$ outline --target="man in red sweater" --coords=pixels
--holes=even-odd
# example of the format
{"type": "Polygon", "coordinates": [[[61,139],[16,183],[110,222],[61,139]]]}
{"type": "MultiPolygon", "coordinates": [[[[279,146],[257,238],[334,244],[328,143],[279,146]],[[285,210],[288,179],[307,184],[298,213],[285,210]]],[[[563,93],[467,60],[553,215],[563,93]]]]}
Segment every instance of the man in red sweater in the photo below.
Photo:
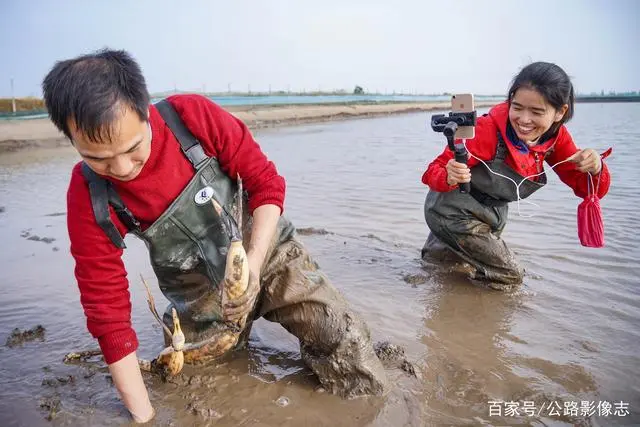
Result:
{"type": "Polygon", "coordinates": [[[295,227],[282,215],[286,184],[242,122],[206,98],[198,95],[176,95],[152,106],[141,69],[125,51],[105,50],[56,63],[42,83],[50,120],[68,137],[83,159],[73,169],[67,194],[69,235],[77,282],[89,332],[97,339],[116,386],[134,421],[147,422],[154,414],[135,354],[139,343],[132,327],[129,283],[122,259],[125,235],[130,232],[145,241],[160,288],[180,317],[187,342],[213,346],[226,321],[250,314],[240,345],[250,333],[251,320],[261,317],[279,323],[299,339],[302,357],[328,391],[345,396],[385,393],[387,385],[384,371],[372,348],[368,327],[324,276],[295,235],[295,227]],[[248,291],[236,300],[223,303],[220,291],[230,239],[224,218],[213,208],[212,199],[226,211],[235,209],[236,177],[241,176],[248,197],[249,237],[246,241],[250,280],[248,291]]]}

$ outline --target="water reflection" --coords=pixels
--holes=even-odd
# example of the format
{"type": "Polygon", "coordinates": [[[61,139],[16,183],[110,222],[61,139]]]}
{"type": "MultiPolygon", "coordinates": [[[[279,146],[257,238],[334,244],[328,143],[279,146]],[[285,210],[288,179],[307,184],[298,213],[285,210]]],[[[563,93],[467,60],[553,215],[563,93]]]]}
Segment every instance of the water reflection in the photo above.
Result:
{"type": "Polygon", "coordinates": [[[565,401],[578,401],[588,395],[592,398],[596,387],[594,380],[581,366],[573,364],[558,364],[544,358],[535,358],[518,354],[514,347],[528,343],[513,333],[514,324],[523,321],[522,314],[526,312],[526,300],[532,297],[526,288],[510,293],[489,290],[475,286],[467,277],[464,266],[451,261],[440,265],[425,264],[425,271],[429,272],[433,287],[422,300],[428,308],[422,340],[429,350],[426,359],[429,376],[428,381],[434,386],[427,402],[430,413],[444,423],[474,422],[507,425],[538,425],[549,422],[549,405],[556,401],[561,407],[558,415],[550,418],[556,422],[573,423],[586,423],[585,417],[564,416],[562,409],[565,401]],[[509,406],[518,408],[516,412],[509,412],[509,406]]]}

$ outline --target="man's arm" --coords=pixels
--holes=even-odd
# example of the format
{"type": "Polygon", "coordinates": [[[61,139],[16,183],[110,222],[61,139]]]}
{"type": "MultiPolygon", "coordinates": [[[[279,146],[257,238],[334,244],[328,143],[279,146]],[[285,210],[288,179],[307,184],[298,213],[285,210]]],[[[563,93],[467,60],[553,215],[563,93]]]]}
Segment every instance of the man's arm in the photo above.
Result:
{"type": "Polygon", "coordinates": [[[251,273],[259,279],[260,274],[266,255],[276,231],[277,225],[281,212],[280,207],[272,204],[266,204],[260,206],[253,211],[253,220],[251,238],[247,252],[247,256],[251,273]]]}
{"type": "Polygon", "coordinates": [[[144,423],[154,418],[155,412],[150,402],[147,390],[142,377],[137,358],[136,352],[133,352],[116,362],[108,365],[109,370],[112,376],[114,384],[120,395],[125,405],[131,414],[135,422],[140,423],[144,423]]]}
{"type": "MultiPolygon", "coordinates": [[[[136,354],[138,343],[136,335],[131,324],[131,306],[125,267],[122,260],[122,249],[115,247],[95,221],[88,188],[78,166],[73,171],[67,195],[67,224],[72,255],[75,261],[74,271],[80,295],[80,299],[87,321],[87,328],[93,337],[97,339],[115,385],[126,407],[137,422],[146,422],[153,416],[153,410],[140,371],[136,354]]],[[[114,214],[111,218],[122,236],[125,232],[125,228],[114,214]]]]}

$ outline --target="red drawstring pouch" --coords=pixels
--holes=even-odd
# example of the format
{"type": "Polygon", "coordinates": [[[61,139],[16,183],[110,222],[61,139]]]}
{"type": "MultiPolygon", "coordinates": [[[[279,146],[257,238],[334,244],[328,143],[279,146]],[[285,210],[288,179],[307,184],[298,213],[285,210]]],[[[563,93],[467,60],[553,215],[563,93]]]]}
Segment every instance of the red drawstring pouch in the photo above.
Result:
{"type": "MultiPolygon", "coordinates": [[[[593,178],[591,174],[587,174],[588,194],[579,205],[577,209],[577,218],[578,234],[581,244],[586,247],[600,248],[604,246],[604,227],[601,210],[600,201],[598,195],[601,174],[599,174],[595,190],[593,184],[593,178]]],[[[613,149],[609,148],[606,152],[601,155],[602,160],[607,157],[613,149]]]]}

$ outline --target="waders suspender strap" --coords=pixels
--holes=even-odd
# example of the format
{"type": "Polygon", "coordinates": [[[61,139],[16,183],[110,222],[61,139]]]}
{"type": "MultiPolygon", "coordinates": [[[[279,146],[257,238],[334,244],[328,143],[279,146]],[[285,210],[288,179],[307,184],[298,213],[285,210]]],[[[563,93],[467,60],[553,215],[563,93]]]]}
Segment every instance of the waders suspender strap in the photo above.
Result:
{"type": "Polygon", "coordinates": [[[133,215],[124,204],[110,182],[100,177],[84,162],[82,165],[82,172],[89,185],[90,196],[95,217],[98,224],[104,231],[113,243],[119,248],[124,249],[126,246],[122,237],[114,224],[111,220],[108,206],[111,205],[114,209],[118,217],[129,230],[140,230],[140,225],[133,215]]]}
{"type": "Polygon", "coordinates": [[[497,160],[503,163],[506,157],[507,151],[507,147],[503,137],[502,136],[500,132],[501,131],[497,131],[497,138],[498,142],[496,148],[496,154],[493,160],[497,160]]]}
{"type": "Polygon", "coordinates": [[[184,124],[171,104],[166,100],[162,100],[155,105],[166,123],[180,143],[182,150],[196,170],[208,158],[199,142],[187,128],[184,124]]]}
{"type": "MultiPolygon", "coordinates": [[[[97,175],[87,164],[83,163],[81,169],[84,176],[89,185],[90,196],[96,222],[118,248],[125,249],[126,245],[116,226],[111,220],[108,206],[111,205],[120,219],[129,231],[140,231],[140,224],[124,204],[110,182],[97,175]]],[[[199,142],[186,127],[173,107],[168,101],[162,100],[155,105],[166,123],[178,140],[184,153],[195,169],[199,168],[208,157],[199,142]]]]}
{"type": "MultiPolygon", "coordinates": [[[[470,195],[480,203],[486,206],[493,207],[506,205],[506,202],[497,200],[483,192],[471,185],[470,195]]],[[[492,162],[496,162],[503,163],[506,157],[507,151],[507,147],[505,142],[500,132],[501,131],[497,131],[497,140],[496,153],[492,162]]]]}

